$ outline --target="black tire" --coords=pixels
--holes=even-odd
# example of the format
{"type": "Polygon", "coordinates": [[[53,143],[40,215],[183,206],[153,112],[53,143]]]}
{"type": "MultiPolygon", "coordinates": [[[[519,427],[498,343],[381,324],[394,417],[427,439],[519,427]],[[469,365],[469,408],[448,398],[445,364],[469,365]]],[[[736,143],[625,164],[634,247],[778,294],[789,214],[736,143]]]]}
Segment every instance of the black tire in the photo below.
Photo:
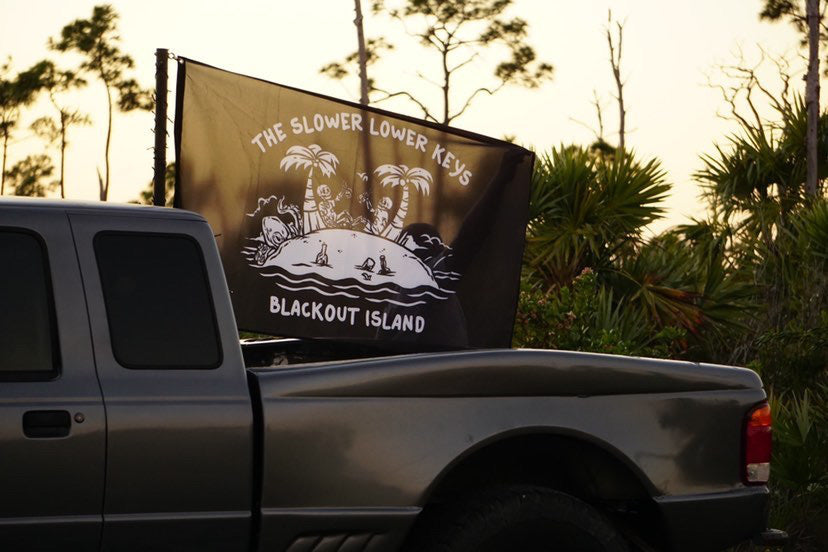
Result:
{"type": "Polygon", "coordinates": [[[527,486],[513,486],[490,490],[451,505],[426,510],[413,529],[411,537],[403,549],[407,552],[628,552],[628,546],[607,518],[584,502],[569,495],[541,487],[527,486]]]}

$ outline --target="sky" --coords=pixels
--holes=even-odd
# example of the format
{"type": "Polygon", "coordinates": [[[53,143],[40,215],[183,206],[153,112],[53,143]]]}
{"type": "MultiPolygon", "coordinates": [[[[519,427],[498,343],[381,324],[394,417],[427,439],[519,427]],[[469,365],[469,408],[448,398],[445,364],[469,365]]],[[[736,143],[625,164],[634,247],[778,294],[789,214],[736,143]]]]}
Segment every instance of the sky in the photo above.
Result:
{"type": "MultiPolygon", "coordinates": [[[[606,140],[617,142],[618,117],[605,33],[608,10],[625,25],[622,69],[627,117],[627,146],[644,159],[660,158],[674,191],[664,205],[668,216],[649,227],[654,232],[705,214],[693,173],[701,168],[700,155],[711,152],[736,126],[717,114],[726,112],[719,92],[709,86],[708,81],[725,82],[718,66],[738,62],[739,50],[750,63],[759,59],[758,43],[772,55],[788,55],[799,68],[798,36],[789,26],[758,21],[762,0],[698,0],[691,2],[652,0],[592,0],[584,2],[549,0],[516,0],[508,13],[529,21],[529,40],[540,58],[555,66],[554,79],[535,90],[510,87],[491,97],[482,96],[453,125],[494,137],[515,136],[517,142],[541,153],[561,144],[590,144],[597,128],[593,91],[602,99],[606,140]]],[[[353,0],[287,0],[219,2],[211,0],[111,1],[120,18],[121,48],[135,59],[134,75],[144,87],[154,86],[155,48],[167,48],[178,55],[251,76],[354,101],[359,98],[357,81],[333,81],[320,74],[319,68],[356,50],[353,0]]],[[[96,2],[84,0],[0,0],[0,58],[11,56],[14,71],[20,71],[47,56],[61,65],[75,66],[79,58],[49,51],[45,45],[71,20],[89,17],[96,2]]],[[[88,86],[66,98],[92,116],[92,127],[72,129],[67,157],[67,198],[97,199],[97,169],[102,171],[106,119],[104,86],[90,77],[88,86]]],[[[153,114],[132,112],[115,116],[111,154],[111,201],[135,200],[152,178],[153,114]]],[[[401,86],[431,100],[436,90],[417,74],[438,80],[438,59],[417,46],[399,23],[365,13],[366,37],[382,36],[399,46],[379,63],[370,76],[389,88],[401,86]]],[[[27,155],[46,151],[46,145],[26,128],[35,118],[52,113],[45,99],[27,111],[9,151],[9,166],[27,155]]],[[[491,70],[503,56],[502,50],[486,50],[457,76],[458,93],[491,83],[491,70]]],[[[422,113],[412,104],[401,101],[379,106],[418,117],[422,113]]],[[[174,118],[175,65],[170,63],[170,118],[174,118]]],[[[364,11],[369,12],[369,0],[362,0],[364,11]]],[[[170,138],[169,160],[174,160],[170,138]]]]}

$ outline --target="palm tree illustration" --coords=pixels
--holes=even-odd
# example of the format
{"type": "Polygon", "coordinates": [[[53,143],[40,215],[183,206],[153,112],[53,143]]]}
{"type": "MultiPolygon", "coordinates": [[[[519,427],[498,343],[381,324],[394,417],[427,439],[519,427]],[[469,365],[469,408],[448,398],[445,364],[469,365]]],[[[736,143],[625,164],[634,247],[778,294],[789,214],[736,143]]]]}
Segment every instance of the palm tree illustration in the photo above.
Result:
{"type": "Polygon", "coordinates": [[[318,211],[313,185],[313,170],[318,167],[324,176],[329,176],[335,172],[338,161],[337,157],[332,153],[323,151],[319,145],[313,144],[307,147],[297,145],[289,148],[279,165],[281,169],[287,171],[294,167],[305,169],[309,169],[303,204],[303,233],[306,234],[325,226],[318,211]]]}
{"type": "Polygon", "coordinates": [[[392,187],[401,186],[403,191],[400,203],[393,221],[382,231],[380,235],[394,241],[401,234],[409,203],[409,185],[413,185],[416,190],[428,196],[432,175],[423,168],[410,168],[405,165],[396,165],[384,164],[374,171],[383,177],[381,181],[382,186],[390,185],[392,187]]]}

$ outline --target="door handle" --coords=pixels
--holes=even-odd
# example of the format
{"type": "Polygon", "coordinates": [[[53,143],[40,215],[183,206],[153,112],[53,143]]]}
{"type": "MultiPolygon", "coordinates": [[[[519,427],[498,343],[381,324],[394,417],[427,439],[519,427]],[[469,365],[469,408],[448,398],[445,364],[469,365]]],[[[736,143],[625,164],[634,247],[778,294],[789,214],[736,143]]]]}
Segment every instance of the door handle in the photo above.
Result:
{"type": "Polygon", "coordinates": [[[65,437],[69,435],[71,424],[71,419],[68,411],[58,410],[43,410],[39,411],[29,411],[24,413],[23,418],[23,430],[26,437],[33,438],[56,438],[65,437]]]}

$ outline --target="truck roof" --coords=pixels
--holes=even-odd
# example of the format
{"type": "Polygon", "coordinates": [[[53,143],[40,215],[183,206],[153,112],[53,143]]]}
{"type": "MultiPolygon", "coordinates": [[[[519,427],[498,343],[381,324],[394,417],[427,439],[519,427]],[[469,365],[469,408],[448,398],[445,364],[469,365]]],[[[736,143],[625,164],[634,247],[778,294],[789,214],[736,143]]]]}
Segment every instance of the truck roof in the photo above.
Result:
{"type": "Polygon", "coordinates": [[[111,203],[96,201],[60,200],[40,198],[12,197],[6,197],[0,198],[0,210],[7,209],[33,211],[51,211],[56,210],[68,213],[77,213],[108,216],[128,216],[160,218],[169,218],[191,220],[206,222],[201,215],[181,209],[122,203],[111,203]]]}

